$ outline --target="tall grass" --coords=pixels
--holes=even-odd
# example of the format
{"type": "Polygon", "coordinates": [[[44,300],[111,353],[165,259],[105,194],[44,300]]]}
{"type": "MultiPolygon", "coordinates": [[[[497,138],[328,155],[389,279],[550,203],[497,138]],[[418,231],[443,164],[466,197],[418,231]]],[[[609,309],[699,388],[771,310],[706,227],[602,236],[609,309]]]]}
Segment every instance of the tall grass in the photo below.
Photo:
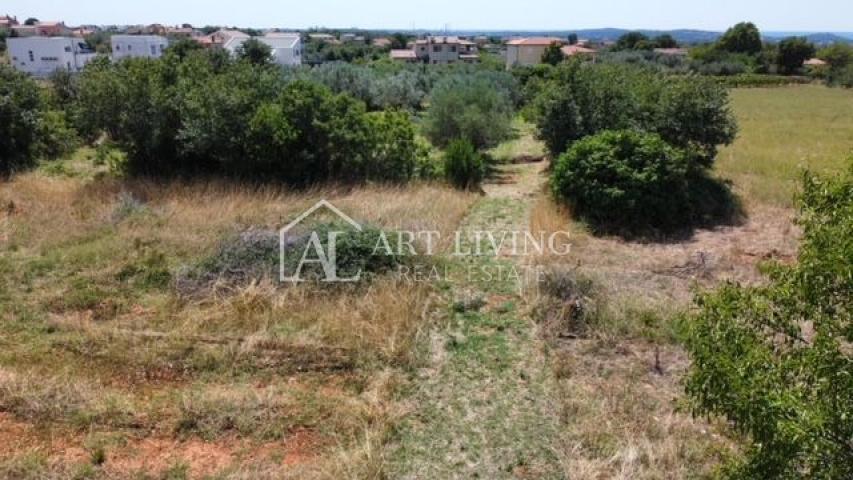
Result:
{"type": "Polygon", "coordinates": [[[738,137],[734,144],[721,150],[715,167],[720,176],[733,180],[737,190],[744,198],[747,205],[764,204],[787,207],[792,205],[792,200],[797,188],[800,172],[805,168],[822,173],[833,173],[845,168],[845,160],[853,150],[853,91],[842,89],[833,89],[814,85],[794,86],[796,87],[738,89],[732,90],[732,103],[740,128],[738,137]]]}

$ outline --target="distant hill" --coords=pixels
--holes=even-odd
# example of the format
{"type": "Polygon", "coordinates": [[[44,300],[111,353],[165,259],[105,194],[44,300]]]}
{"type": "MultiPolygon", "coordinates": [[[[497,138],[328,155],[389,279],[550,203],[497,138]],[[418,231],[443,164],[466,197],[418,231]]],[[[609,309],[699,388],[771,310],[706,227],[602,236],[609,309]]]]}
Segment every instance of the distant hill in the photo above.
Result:
{"type": "Polygon", "coordinates": [[[842,32],[838,33],[821,33],[799,32],[765,32],[764,37],[769,40],[773,41],[792,36],[805,36],[810,42],[821,45],[839,42],[842,43],[849,43],[853,42],[853,33],[842,32]]]}

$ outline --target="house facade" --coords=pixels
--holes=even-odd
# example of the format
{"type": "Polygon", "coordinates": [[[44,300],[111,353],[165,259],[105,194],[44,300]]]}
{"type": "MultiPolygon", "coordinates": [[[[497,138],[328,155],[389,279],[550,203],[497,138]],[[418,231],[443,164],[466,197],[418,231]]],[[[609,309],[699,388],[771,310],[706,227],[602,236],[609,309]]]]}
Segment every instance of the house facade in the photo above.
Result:
{"type": "Polygon", "coordinates": [[[58,70],[66,70],[72,72],[78,72],[97,55],[87,47],[81,39],[68,37],[15,37],[7,39],[8,53],[11,65],[19,71],[40,77],[46,77],[58,70]]]}
{"type": "Polygon", "coordinates": [[[476,43],[458,37],[450,36],[433,36],[415,41],[413,48],[417,59],[424,63],[433,64],[451,64],[460,62],[469,63],[476,63],[479,59],[479,51],[476,43]]]}
{"type": "Polygon", "coordinates": [[[532,38],[520,38],[511,40],[506,43],[506,64],[508,69],[519,66],[528,66],[540,64],[545,51],[551,44],[556,43],[561,46],[566,42],[563,39],[546,37],[536,37],[532,38]]]}
{"type": "Polygon", "coordinates": [[[164,53],[169,43],[166,37],[155,35],[114,35],[111,37],[112,57],[115,60],[132,57],[151,58],[160,58],[164,53]]]}
{"type": "MultiPolygon", "coordinates": [[[[301,65],[303,52],[301,37],[300,33],[269,33],[264,36],[254,38],[270,47],[271,51],[272,61],[276,64],[283,66],[294,66],[301,65]]],[[[231,36],[222,44],[222,48],[228,50],[232,55],[236,55],[239,48],[248,40],[253,37],[244,34],[231,36]]]]}

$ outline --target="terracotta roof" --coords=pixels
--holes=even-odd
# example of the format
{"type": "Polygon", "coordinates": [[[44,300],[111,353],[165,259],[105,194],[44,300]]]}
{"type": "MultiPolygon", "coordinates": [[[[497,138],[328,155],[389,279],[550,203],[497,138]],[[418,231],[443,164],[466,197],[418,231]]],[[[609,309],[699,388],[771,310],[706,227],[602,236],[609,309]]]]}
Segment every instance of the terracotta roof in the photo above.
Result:
{"type": "Polygon", "coordinates": [[[532,37],[530,38],[520,38],[511,40],[507,42],[507,45],[522,46],[548,46],[554,43],[562,44],[566,42],[561,39],[557,38],[541,37],[532,37]]]}
{"type": "Polygon", "coordinates": [[[390,58],[404,60],[415,59],[417,58],[415,52],[412,50],[403,50],[400,49],[396,50],[390,50],[390,58]]]}
{"type": "Polygon", "coordinates": [[[561,48],[561,50],[565,56],[572,56],[582,54],[591,54],[596,53],[596,50],[577,45],[568,45],[561,48]]]}

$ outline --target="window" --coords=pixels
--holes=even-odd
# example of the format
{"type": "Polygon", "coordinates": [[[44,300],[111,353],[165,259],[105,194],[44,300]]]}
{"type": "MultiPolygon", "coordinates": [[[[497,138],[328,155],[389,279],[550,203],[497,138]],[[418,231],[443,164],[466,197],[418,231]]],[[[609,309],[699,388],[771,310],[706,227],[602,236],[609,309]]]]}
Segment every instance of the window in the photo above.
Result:
{"type": "Polygon", "coordinates": [[[441,52],[441,46],[439,45],[434,45],[433,48],[433,52],[441,52]]]}
{"type": "Polygon", "coordinates": [[[451,46],[450,49],[451,52],[455,53],[457,51],[457,47],[455,46],[451,46]]]}
{"type": "Polygon", "coordinates": [[[72,50],[70,46],[67,46],[64,48],[65,52],[71,52],[72,50]]]}
{"type": "Polygon", "coordinates": [[[33,51],[30,50],[28,53],[29,53],[29,58],[30,62],[34,62],[35,60],[33,51]]]}
{"type": "Polygon", "coordinates": [[[132,49],[132,45],[128,45],[127,48],[128,51],[131,51],[132,49]]]}
{"type": "Polygon", "coordinates": [[[150,45],[150,49],[152,57],[157,55],[157,49],[156,45],[150,45]]]}
{"type": "Polygon", "coordinates": [[[116,51],[121,51],[121,45],[118,45],[117,43],[116,47],[116,51]]]}

